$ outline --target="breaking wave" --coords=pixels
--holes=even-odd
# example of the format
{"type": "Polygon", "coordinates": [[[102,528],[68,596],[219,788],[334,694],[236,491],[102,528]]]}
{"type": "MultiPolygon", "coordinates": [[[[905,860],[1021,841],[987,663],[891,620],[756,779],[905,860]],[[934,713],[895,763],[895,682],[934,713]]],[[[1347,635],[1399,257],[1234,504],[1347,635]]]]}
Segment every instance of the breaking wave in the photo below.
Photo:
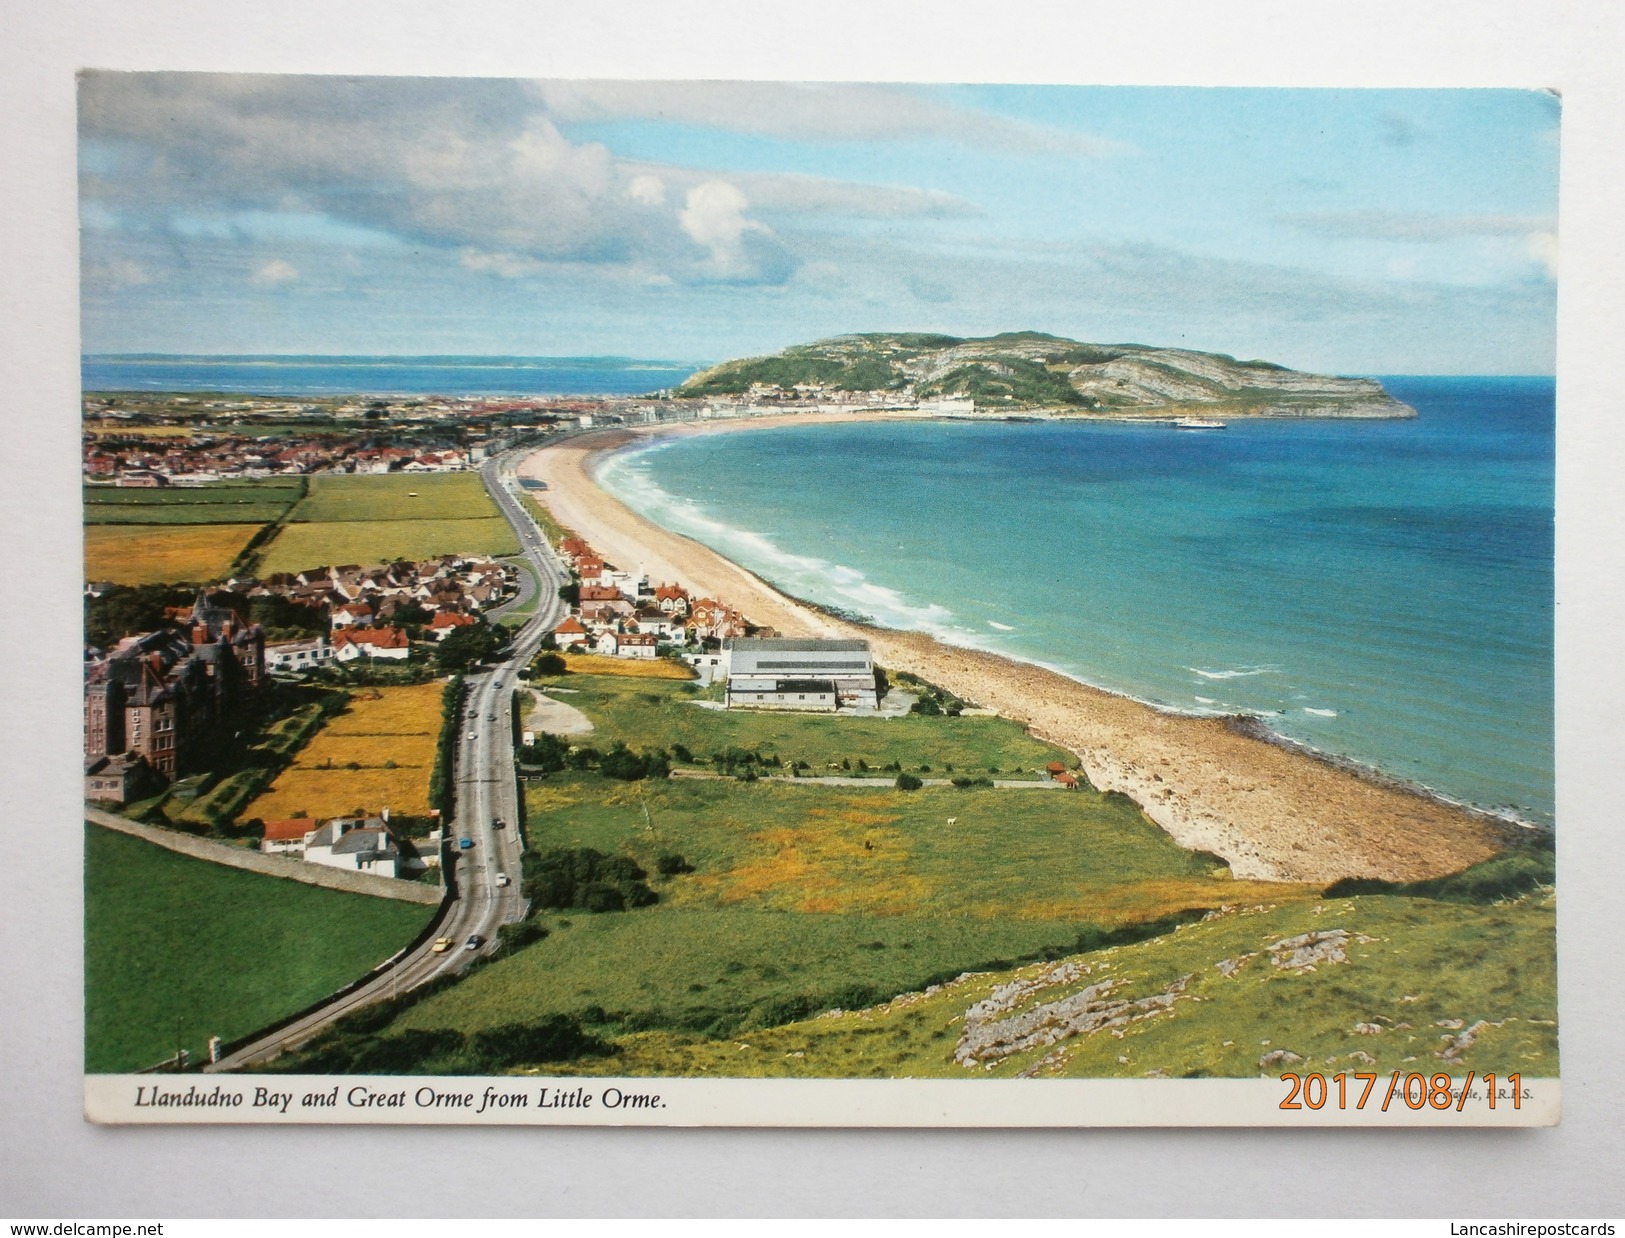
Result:
{"type": "Polygon", "coordinates": [[[1225,680],[1279,672],[1279,666],[1270,666],[1248,667],[1220,670],[1210,670],[1194,667],[1185,668],[1202,678],[1210,680],[1225,680]]]}
{"type": "MultiPolygon", "coordinates": [[[[661,525],[695,538],[756,573],[786,593],[851,613],[855,617],[900,630],[917,630],[957,644],[976,646],[976,633],[947,608],[934,602],[919,602],[890,587],[874,581],[855,568],[782,549],[762,533],[732,525],[715,517],[697,502],[671,494],[654,481],[639,461],[669,445],[669,440],[609,456],[598,468],[596,479],[608,492],[661,525]]],[[[1013,631],[997,623],[989,626],[1013,631]]]]}

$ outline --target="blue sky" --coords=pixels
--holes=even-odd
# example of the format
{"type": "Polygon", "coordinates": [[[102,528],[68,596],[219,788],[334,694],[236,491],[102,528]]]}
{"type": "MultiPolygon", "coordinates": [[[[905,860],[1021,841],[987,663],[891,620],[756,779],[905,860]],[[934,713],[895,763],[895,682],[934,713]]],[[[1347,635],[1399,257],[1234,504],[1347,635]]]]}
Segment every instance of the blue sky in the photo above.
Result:
{"type": "Polygon", "coordinates": [[[1400,91],[586,82],[89,73],[81,83],[82,340],[86,352],[611,354],[708,362],[845,332],[896,329],[971,335],[1033,328],[1091,341],[1182,345],[1338,373],[1551,373],[1554,356],[1559,103],[1541,91],[1400,91]]]}

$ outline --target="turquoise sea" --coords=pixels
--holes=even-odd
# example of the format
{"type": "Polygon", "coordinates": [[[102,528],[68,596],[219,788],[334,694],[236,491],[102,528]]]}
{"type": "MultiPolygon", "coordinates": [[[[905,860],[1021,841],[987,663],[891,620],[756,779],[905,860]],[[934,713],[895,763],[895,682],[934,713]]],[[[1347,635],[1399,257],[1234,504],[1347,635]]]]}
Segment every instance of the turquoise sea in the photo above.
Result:
{"type": "Polygon", "coordinates": [[[1554,381],[1542,378],[1384,378],[1385,387],[1422,414],[1408,422],[1234,422],[1221,433],[1099,423],[850,423],[666,440],[609,458],[599,479],[612,493],[658,523],[696,537],[794,595],[898,627],[1044,664],[1087,682],[1180,711],[1257,714],[1282,735],[1423,785],[1449,797],[1549,824],[1553,813],[1553,575],[1554,381]]]}

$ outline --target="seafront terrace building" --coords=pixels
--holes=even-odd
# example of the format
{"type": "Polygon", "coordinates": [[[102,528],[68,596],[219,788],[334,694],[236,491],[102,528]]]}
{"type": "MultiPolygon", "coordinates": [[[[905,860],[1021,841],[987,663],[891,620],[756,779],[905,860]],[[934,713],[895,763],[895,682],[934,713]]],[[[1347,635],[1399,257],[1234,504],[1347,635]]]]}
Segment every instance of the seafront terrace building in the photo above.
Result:
{"type": "Polygon", "coordinates": [[[771,638],[731,638],[722,642],[721,657],[727,673],[726,705],[731,708],[806,709],[824,711],[843,708],[879,708],[876,674],[871,653],[866,641],[771,638]]]}

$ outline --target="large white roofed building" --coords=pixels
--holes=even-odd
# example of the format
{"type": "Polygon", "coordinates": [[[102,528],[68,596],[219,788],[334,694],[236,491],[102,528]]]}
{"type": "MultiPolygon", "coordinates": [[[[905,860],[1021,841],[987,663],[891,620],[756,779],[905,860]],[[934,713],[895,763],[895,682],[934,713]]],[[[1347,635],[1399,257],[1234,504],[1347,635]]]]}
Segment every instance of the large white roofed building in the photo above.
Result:
{"type": "Polygon", "coordinates": [[[736,638],[723,641],[722,652],[727,670],[727,706],[732,707],[829,710],[842,707],[879,708],[875,670],[869,647],[866,641],[765,638],[736,638]]]}

